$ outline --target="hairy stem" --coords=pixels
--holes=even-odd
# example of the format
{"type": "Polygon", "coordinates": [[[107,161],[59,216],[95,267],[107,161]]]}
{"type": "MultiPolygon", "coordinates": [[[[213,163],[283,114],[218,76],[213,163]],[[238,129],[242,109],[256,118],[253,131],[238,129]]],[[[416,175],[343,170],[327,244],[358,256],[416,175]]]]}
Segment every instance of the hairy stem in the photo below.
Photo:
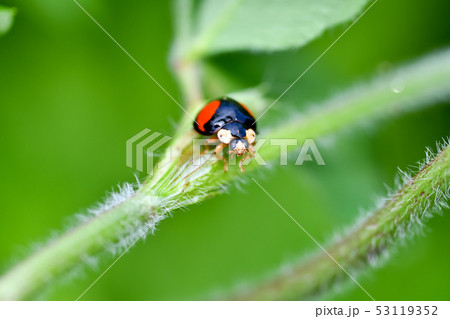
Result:
{"type": "MultiPolygon", "coordinates": [[[[332,133],[358,123],[369,123],[376,119],[386,118],[400,115],[405,112],[410,112],[417,109],[425,107],[430,104],[448,100],[450,96],[450,50],[448,49],[427,56],[416,61],[398,68],[386,74],[374,78],[367,83],[359,85],[347,90],[324,102],[313,106],[308,114],[300,114],[287,121],[283,125],[269,130],[266,135],[271,138],[285,138],[300,137],[301,139],[314,138],[332,133]]],[[[266,143],[260,150],[262,156],[271,158],[275,156],[279,149],[270,146],[266,143]]]]}
{"type": "MultiPolygon", "coordinates": [[[[448,144],[434,159],[427,159],[422,169],[412,178],[406,178],[402,187],[395,193],[388,198],[380,208],[368,216],[347,234],[326,248],[327,252],[346,270],[361,267],[380,255],[385,249],[403,237],[406,230],[409,235],[414,234],[414,228],[422,225],[423,220],[431,216],[430,211],[447,207],[450,196],[450,148],[448,144]]],[[[277,273],[264,282],[257,284],[247,291],[240,293],[236,298],[256,300],[271,300],[304,299],[310,297],[321,290],[321,288],[329,286],[338,279],[347,277],[341,269],[325,252],[321,251],[313,257],[297,265],[291,265],[289,271],[277,273]]]]}
{"type": "MultiPolygon", "coordinates": [[[[143,223],[143,218],[147,217],[147,210],[144,215],[142,209],[136,209],[138,197],[133,197],[128,200],[103,213],[100,218],[95,218],[71,230],[56,240],[51,242],[43,249],[39,251],[18,265],[0,279],[0,299],[5,300],[16,300],[21,299],[45,285],[54,276],[80,262],[82,258],[102,249],[124,235],[124,219],[137,220],[143,223]]],[[[150,212],[153,206],[150,202],[147,208],[150,212]]]]}
{"type": "MultiPolygon", "coordinates": [[[[192,139],[197,136],[192,129],[192,120],[185,116],[154,175],[147,178],[137,192],[121,193],[118,200],[103,208],[81,225],[72,229],[11,269],[0,278],[0,299],[22,299],[27,298],[57,277],[83,262],[86,257],[91,256],[108,248],[117,254],[130,246],[164,217],[166,213],[199,202],[220,192],[223,185],[238,177],[242,177],[241,172],[235,166],[225,175],[220,163],[210,153],[204,156],[208,161],[198,166],[199,159],[192,159],[192,139]]],[[[342,93],[336,98],[317,106],[311,113],[303,117],[294,118],[277,127],[263,130],[260,139],[269,137],[306,138],[317,138],[337,131],[362,120],[371,121],[389,114],[394,115],[413,110],[418,107],[432,104],[450,95],[450,51],[448,50],[416,62],[375,79],[370,83],[342,93]],[[402,81],[403,91],[395,94],[389,84],[398,79],[402,81]]],[[[276,159],[279,155],[279,148],[266,143],[260,148],[260,153],[266,161],[276,159]]],[[[189,111],[196,108],[197,98],[187,98],[189,111]]],[[[258,168],[254,160],[247,171],[258,168]]],[[[194,80],[193,73],[187,72],[187,78],[194,80]]],[[[189,81],[180,81],[182,86],[189,81]]]]}

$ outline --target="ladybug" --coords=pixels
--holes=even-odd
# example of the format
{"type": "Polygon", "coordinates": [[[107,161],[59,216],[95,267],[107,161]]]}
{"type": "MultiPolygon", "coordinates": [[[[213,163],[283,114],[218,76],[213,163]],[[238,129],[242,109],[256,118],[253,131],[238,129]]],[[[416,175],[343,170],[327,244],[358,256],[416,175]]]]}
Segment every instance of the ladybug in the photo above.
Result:
{"type": "Polygon", "coordinates": [[[204,142],[208,150],[208,145],[220,142],[215,148],[214,153],[217,158],[224,161],[224,170],[227,171],[227,162],[225,158],[219,154],[228,144],[229,146],[228,154],[234,154],[238,156],[244,156],[239,163],[242,172],[245,172],[243,162],[247,159],[254,157],[254,144],[256,137],[256,125],[254,116],[248,108],[242,104],[228,97],[224,97],[212,101],[205,105],[198,114],[194,123],[194,129],[199,133],[206,136],[212,136],[204,142]]]}

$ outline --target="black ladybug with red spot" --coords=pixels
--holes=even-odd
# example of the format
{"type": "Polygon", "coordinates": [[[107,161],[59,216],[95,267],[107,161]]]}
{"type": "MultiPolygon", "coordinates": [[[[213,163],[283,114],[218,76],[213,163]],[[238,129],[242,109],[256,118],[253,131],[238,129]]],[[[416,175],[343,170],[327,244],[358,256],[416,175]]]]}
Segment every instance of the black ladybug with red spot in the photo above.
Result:
{"type": "Polygon", "coordinates": [[[194,128],[200,135],[213,136],[206,141],[206,145],[220,142],[215,148],[214,153],[218,158],[224,161],[224,170],[227,171],[227,162],[225,158],[219,154],[228,144],[230,147],[229,154],[235,154],[238,156],[244,156],[239,163],[240,169],[244,172],[243,162],[247,159],[254,157],[255,150],[253,146],[256,136],[256,122],[254,117],[250,110],[242,104],[228,97],[224,97],[212,101],[205,105],[198,114],[194,123],[194,128]]]}

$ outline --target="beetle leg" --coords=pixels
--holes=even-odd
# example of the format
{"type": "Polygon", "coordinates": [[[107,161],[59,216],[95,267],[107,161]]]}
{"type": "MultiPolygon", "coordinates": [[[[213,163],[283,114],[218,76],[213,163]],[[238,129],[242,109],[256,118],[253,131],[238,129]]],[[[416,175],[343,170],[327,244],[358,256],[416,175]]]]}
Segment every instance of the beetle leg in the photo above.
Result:
{"type": "Polygon", "coordinates": [[[217,142],[218,140],[219,139],[215,136],[209,138],[205,141],[205,145],[213,144],[217,142]]]}
{"type": "Polygon", "coordinates": [[[221,152],[227,145],[228,144],[223,143],[219,143],[221,144],[218,144],[214,150],[214,154],[217,155],[217,153],[221,152]]]}
{"type": "Polygon", "coordinates": [[[248,149],[250,154],[251,158],[254,158],[255,157],[254,153],[255,155],[255,149],[253,145],[251,144],[250,144],[248,149]]]}
{"type": "Polygon", "coordinates": [[[203,155],[209,152],[210,151],[209,144],[215,144],[218,140],[218,138],[216,137],[212,137],[207,139],[206,138],[204,145],[205,145],[205,149],[202,153],[201,155],[203,155]]]}
{"type": "Polygon", "coordinates": [[[228,163],[225,157],[220,154],[217,154],[220,152],[228,145],[224,143],[220,143],[219,146],[218,144],[214,150],[214,153],[217,159],[222,160],[223,160],[224,164],[224,172],[227,172],[228,167],[228,163]]]}
{"type": "Polygon", "coordinates": [[[243,164],[244,161],[250,158],[252,158],[252,155],[250,154],[246,154],[248,155],[243,156],[239,163],[239,166],[243,174],[244,172],[245,174],[245,170],[243,164]]]}

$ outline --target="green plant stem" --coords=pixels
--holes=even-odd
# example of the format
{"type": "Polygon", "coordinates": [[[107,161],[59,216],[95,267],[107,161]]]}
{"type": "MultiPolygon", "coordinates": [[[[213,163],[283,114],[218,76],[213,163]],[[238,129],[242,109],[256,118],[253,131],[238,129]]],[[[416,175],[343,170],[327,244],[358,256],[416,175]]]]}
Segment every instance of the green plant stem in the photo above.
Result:
{"type": "MultiPolygon", "coordinates": [[[[346,270],[355,269],[376,258],[391,245],[395,243],[407,232],[410,237],[414,233],[415,227],[420,227],[424,219],[430,217],[430,212],[447,204],[450,194],[450,147],[448,146],[423,167],[415,177],[407,179],[402,187],[386,201],[383,206],[370,215],[350,232],[326,248],[327,252],[346,270]]],[[[290,266],[290,270],[274,275],[262,283],[256,284],[248,291],[232,298],[259,300],[289,300],[310,298],[324,287],[328,287],[339,278],[348,278],[338,265],[324,252],[320,250],[318,254],[302,263],[290,266]]]]}
{"type": "Polygon", "coordinates": [[[226,23],[231,15],[235,12],[242,0],[233,0],[228,2],[219,15],[211,18],[211,24],[201,33],[191,38],[193,42],[190,47],[187,47],[185,57],[186,61],[189,61],[194,63],[201,60],[205,55],[209,48],[211,43],[214,39],[217,33],[219,33],[226,23]]]}
{"type": "Polygon", "coordinates": [[[17,14],[17,10],[18,9],[14,8],[7,7],[0,5],[0,37],[7,33],[11,28],[14,21],[15,15],[17,14]]]}
{"type": "MultiPolygon", "coordinates": [[[[448,99],[450,95],[450,50],[447,49],[398,68],[388,73],[379,76],[364,84],[358,85],[351,89],[346,90],[321,104],[314,105],[308,114],[294,117],[283,125],[269,130],[265,135],[271,138],[288,138],[297,137],[301,140],[308,138],[315,138],[336,132],[358,123],[370,123],[374,120],[396,116],[448,99]]],[[[270,159],[278,155],[279,149],[269,146],[267,142],[260,150],[261,155],[270,159]]]]}
{"type": "MultiPolygon", "coordinates": [[[[236,178],[243,176],[238,169],[231,169],[225,174],[220,163],[214,157],[203,165],[195,166],[192,159],[190,144],[195,134],[192,129],[192,121],[185,115],[166,153],[165,164],[157,169],[154,175],[147,178],[136,194],[108,209],[56,239],[5,273],[0,279],[0,300],[13,300],[27,298],[43,288],[56,277],[81,264],[85,257],[94,255],[112,245],[122,252],[126,247],[124,238],[136,239],[167,213],[199,202],[214,195],[221,190],[221,186],[236,178]]],[[[361,85],[355,89],[340,94],[337,98],[316,107],[305,117],[294,118],[287,123],[264,131],[261,137],[318,138],[364,120],[370,122],[387,114],[395,115],[434,103],[450,95],[450,51],[446,50],[377,78],[367,85],[361,85]],[[397,94],[392,92],[389,83],[400,78],[403,82],[404,90],[397,94]]],[[[271,147],[267,142],[261,149],[261,154],[267,161],[275,159],[279,156],[279,148],[271,147]]],[[[255,170],[257,165],[253,161],[247,171],[255,170]]],[[[187,106],[191,110],[197,108],[194,103],[187,106]]]]}
{"type": "MultiPolygon", "coordinates": [[[[112,242],[116,241],[124,234],[123,223],[124,218],[132,220],[141,220],[148,215],[148,211],[144,215],[141,210],[136,209],[136,203],[139,199],[135,197],[118,205],[112,209],[103,213],[100,218],[95,218],[71,230],[57,239],[47,244],[47,246],[19,264],[1,278],[0,283],[0,300],[16,300],[21,299],[33,292],[37,291],[56,275],[70,268],[75,264],[79,263],[82,258],[103,249],[112,242]]],[[[148,207],[150,212],[153,207],[151,204],[148,207]]]]}
{"type": "Polygon", "coordinates": [[[170,57],[172,68],[179,82],[182,95],[187,106],[187,111],[191,116],[184,114],[184,120],[188,120],[192,121],[191,117],[195,116],[195,108],[199,106],[203,99],[201,86],[200,73],[200,60],[187,60],[185,53],[190,46],[193,32],[192,27],[193,4],[192,1],[178,0],[173,2],[175,7],[173,11],[175,16],[175,41],[171,50],[170,57]]]}

